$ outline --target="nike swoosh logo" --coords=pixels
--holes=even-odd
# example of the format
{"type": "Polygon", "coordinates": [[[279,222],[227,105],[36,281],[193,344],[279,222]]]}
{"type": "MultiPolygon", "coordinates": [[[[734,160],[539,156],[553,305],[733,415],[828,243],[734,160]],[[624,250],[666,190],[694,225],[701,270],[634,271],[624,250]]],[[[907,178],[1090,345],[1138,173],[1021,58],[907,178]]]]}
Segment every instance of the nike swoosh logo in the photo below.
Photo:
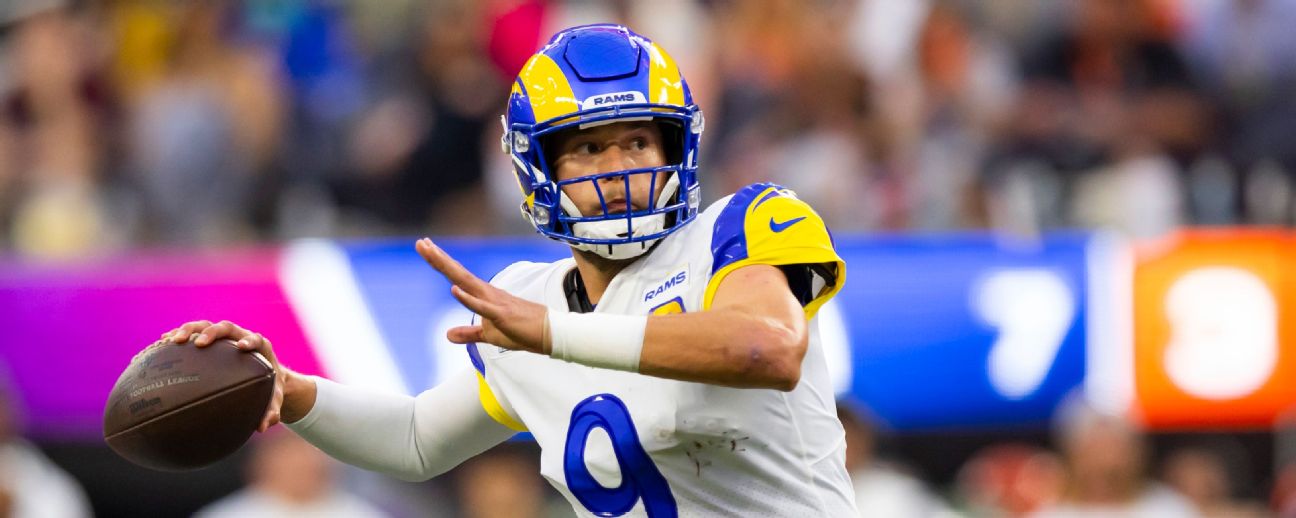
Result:
{"type": "Polygon", "coordinates": [[[780,223],[771,218],[769,224],[771,230],[776,233],[782,232],[793,225],[807,218],[804,216],[796,218],[780,223]]]}

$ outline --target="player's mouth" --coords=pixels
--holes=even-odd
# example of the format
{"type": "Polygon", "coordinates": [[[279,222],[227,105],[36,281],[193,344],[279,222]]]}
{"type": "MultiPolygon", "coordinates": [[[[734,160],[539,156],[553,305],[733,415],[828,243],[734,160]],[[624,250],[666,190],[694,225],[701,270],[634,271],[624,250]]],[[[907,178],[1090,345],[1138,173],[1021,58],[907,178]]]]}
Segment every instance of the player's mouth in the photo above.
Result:
{"type": "Polygon", "coordinates": [[[613,200],[609,200],[605,202],[605,210],[608,215],[624,213],[627,211],[628,205],[624,199],[615,199],[613,200]]]}

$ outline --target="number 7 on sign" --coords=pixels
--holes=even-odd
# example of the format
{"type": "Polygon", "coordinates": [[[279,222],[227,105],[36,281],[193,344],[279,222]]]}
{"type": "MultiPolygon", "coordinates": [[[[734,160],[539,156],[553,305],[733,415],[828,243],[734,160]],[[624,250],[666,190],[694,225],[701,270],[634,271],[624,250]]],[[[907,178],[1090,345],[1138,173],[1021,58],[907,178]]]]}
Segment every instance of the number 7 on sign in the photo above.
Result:
{"type": "Polygon", "coordinates": [[[971,301],[973,313],[999,332],[987,358],[987,371],[992,386],[1003,396],[1014,400],[1024,398],[1036,390],[1048,374],[1076,314],[1076,299],[1065,281],[1057,272],[1042,268],[998,270],[985,276],[973,286],[971,301]]]}

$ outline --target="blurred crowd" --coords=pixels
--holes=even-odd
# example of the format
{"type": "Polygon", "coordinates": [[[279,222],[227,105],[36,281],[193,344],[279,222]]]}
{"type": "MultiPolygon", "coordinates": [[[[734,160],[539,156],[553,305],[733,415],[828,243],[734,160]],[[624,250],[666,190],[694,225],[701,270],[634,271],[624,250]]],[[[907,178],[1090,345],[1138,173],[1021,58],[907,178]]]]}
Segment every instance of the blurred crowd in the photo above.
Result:
{"type": "MultiPolygon", "coordinates": [[[[1104,228],[1137,237],[1155,236],[1182,225],[1293,224],[1296,203],[1296,1],[1278,0],[0,0],[0,253],[61,260],[148,246],[214,246],[318,236],[480,235],[524,233],[516,184],[497,143],[508,86],[526,58],[560,27],[606,21],[625,23],[662,44],[679,63],[708,119],[701,160],[706,201],[754,181],[774,181],[795,189],[839,232],[989,229],[1028,236],[1059,227],[1104,228]]],[[[987,516],[1087,516],[1095,510],[1126,516],[1296,516],[1296,464],[1279,464],[1273,481],[1248,481],[1230,444],[1185,445],[1151,464],[1144,437],[1127,422],[1083,408],[1059,416],[1051,447],[1025,443],[989,445],[964,465],[953,488],[933,488],[909,470],[874,456],[879,435],[865,414],[846,409],[851,464],[862,508],[876,516],[943,516],[964,512],[987,516]]],[[[207,510],[211,517],[263,505],[358,509],[356,513],[388,514],[332,489],[335,465],[287,435],[262,441],[247,474],[251,489],[207,510]]],[[[563,514],[539,478],[528,446],[511,445],[456,471],[453,501],[483,516],[563,514]]],[[[27,505],[15,483],[43,473],[74,517],[88,506],[73,482],[0,421],[0,516],[27,505]]]]}
{"type": "Polygon", "coordinates": [[[706,199],[713,200],[749,182],[771,180],[789,186],[814,205],[837,231],[994,229],[1028,236],[1055,227],[1107,228],[1135,236],[1154,236],[1180,225],[1291,224],[1296,137],[1296,3],[1283,0],[758,0],[426,0],[11,0],[0,4],[0,249],[38,258],[67,258],[143,246],[221,245],[312,236],[473,235],[523,232],[516,187],[496,143],[509,83],[529,55],[558,27],[601,21],[623,22],[662,43],[678,61],[710,121],[701,158],[706,199]]]}
{"type": "Polygon", "coordinates": [[[839,415],[846,430],[847,459],[861,516],[883,516],[937,518],[974,517],[1081,518],[1152,518],[1175,517],[1231,518],[1296,517],[1296,459],[1275,459],[1274,465],[1280,467],[1278,480],[1256,480],[1258,458],[1248,453],[1235,438],[1224,435],[1192,434],[1184,441],[1160,441],[1162,448],[1153,448],[1153,438],[1125,417],[1101,412],[1077,394],[1067,399],[1053,416],[1049,438],[1042,443],[1025,439],[986,440],[961,464],[953,481],[944,487],[926,482],[920,467],[888,447],[885,427],[870,418],[867,408],[848,401],[839,404],[839,415]]]}

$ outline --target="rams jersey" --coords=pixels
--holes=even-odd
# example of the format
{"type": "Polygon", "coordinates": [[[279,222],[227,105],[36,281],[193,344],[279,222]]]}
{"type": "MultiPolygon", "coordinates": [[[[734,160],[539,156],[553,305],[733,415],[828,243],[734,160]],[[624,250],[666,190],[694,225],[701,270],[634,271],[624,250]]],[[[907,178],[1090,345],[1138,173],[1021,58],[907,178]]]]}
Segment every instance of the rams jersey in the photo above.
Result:
{"type": "MultiPolygon", "coordinates": [[[[740,389],[672,380],[581,365],[483,344],[469,345],[469,353],[479,373],[481,404],[495,420],[520,431],[530,431],[542,449],[541,474],[568,499],[579,514],[598,516],[856,516],[850,480],[844,466],[844,433],[838,419],[815,316],[818,309],[837,292],[844,281],[845,267],[821,218],[789,191],[770,184],[755,184],[710,206],[692,223],[663,239],[651,252],[616,275],[593,311],[617,314],[662,314],[708,310],[719,283],[732,271],[750,264],[783,266],[809,320],[809,345],[798,386],[790,392],[762,389],[740,389]]],[[[551,263],[517,262],[499,273],[491,283],[520,297],[547,305],[550,311],[569,311],[564,281],[576,263],[570,258],[551,263]]]]}

